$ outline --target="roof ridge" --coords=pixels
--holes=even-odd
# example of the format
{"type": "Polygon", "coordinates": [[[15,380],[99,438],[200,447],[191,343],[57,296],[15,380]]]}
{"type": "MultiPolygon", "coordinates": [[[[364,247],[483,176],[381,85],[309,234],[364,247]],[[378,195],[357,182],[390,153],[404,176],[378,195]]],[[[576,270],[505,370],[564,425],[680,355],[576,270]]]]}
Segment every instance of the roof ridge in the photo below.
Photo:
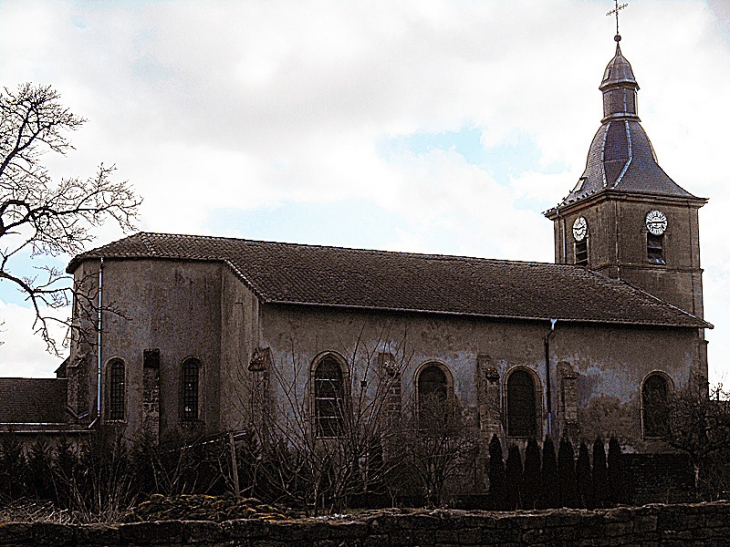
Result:
{"type": "Polygon", "coordinates": [[[70,273],[83,261],[98,258],[120,259],[179,260],[222,264],[263,303],[282,303],[365,309],[428,311],[435,313],[453,312],[458,315],[532,318],[542,315],[587,322],[635,324],[703,328],[710,325],[697,317],[635,287],[583,267],[567,264],[353,248],[211,236],[154,232],[139,232],[131,236],[76,256],[66,269],[70,273]]]}
{"type": "MultiPolygon", "coordinates": [[[[403,256],[417,258],[441,260],[475,260],[496,263],[512,263],[520,265],[529,265],[553,267],[558,266],[573,268],[573,265],[563,264],[558,264],[550,262],[530,261],[514,259],[503,259],[461,255],[454,255],[439,253],[427,253],[407,251],[393,251],[381,249],[367,249],[333,245],[288,242],[282,241],[261,240],[223,236],[216,236],[159,232],[140,232],[134,235],[143,234],[148,237],[162,236],[176,238],[204,239],[214,241],[223,241],[242,242],[254,244],[273,245],[304,248],[349,251],[361,253],[403,256]]],[[[162,257],[165,255],[159,255],[155,252],[156,256],[162,257]]],[[[220,256],[215,259],[220,260],[220,256]]],[[[147,241],[143,239],[147,245],[147,241]]]]}

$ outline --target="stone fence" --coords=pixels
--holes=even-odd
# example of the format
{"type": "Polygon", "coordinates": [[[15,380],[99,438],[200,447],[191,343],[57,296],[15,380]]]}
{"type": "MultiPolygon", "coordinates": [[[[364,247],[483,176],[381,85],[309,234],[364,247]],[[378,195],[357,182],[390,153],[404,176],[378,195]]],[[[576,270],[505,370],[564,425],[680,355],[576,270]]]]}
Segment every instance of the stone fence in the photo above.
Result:
{"type": "Polygon", "coordinates": [[[730,501],[700,504],[652,505],[591,511],[566,509],[526,512],[484,512],[451,510],[415,511],[386,510],[354,517],[281,521],[236,520],[219,523],[207,521],[167,521],[112,525],[66,525],[47,523],[0,523],[0,546],[52,546],[202,547],[329,547],[352,546],[364,547],[459,546],[639,546],[643,547],[730,546],[730,501]]]}

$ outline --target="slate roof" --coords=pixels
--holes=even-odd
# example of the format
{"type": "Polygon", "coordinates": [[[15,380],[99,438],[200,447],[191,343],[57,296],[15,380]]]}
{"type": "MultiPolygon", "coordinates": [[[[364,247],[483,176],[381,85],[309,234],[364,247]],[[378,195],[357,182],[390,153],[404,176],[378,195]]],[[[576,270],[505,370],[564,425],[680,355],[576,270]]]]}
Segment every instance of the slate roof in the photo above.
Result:
{"type": "Polygon", "coordinates": [[[50,378],[35,379],[27,378],[0,378],[0,424],[61,424],[67,422],[66,407],[66,396],[67,380],[50,378]]]}
{"type": "MultiPolygon", "coordinates": [[[[622,113],[614,113],[604,119],[593,139],[589,150],[585,169],[574,188],[557,207],[564,206],[589,197],[607,189],[654,196],[665,196],[705,201],[692,195],[671,179],[658,164],[654,149],[637,115],[629,109],[622,113]]],[[[605,94],[615,94],[623,89],[634,95],[638,87],[631,65],[623,55],[618,42],[615,54],[607,66],[599,89],[605,94]]]]}
{"type": "Polygon", "coordinates": [[[491,318],[548,320],[552,318],[567,321],[684,327],[712,327],[708,323],[625,283],[576,266],[437,255],[390,252],[199,236],[139,232],[134,235],[79,255],[70,262],[67,271],[71,274],[84,259],[156,259],[222,261],[230,266],[264,303],[437,313],[491,318]]]}
{"type": "Polygon", "coordinates": [[[560,205],[568,204],[595,194],[605,189],[612,189],[633,193],[699,199],[682,188],[669,177],[659,165],[652,145],[644,129],[638,121],[626,119],[609,120],[601,125],[593,139],[588,154],[586,167],[576,186],[560,205]]]}
{"type": "Polygon", "coordinates": [[[630,84],[634,86],[638,89],[638,84],[635,78],[632,67],[627,59],[623,55],[619,45],[620,37],[617,37],[616,51],[614,56],[606,67],[602,81],[599,89],[603,90],[612,85],[625,84],[630,84]]]}

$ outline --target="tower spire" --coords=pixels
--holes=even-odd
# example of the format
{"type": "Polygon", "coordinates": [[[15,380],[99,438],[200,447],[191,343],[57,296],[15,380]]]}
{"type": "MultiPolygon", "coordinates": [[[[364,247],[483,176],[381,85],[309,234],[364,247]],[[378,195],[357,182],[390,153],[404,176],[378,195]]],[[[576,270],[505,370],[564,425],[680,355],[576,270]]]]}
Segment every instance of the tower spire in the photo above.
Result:
{"type": "Polygon", "coordinates": [[[628,3],[623,3],[619,5],[618,0],[614,0],[615,4],[615,9],[608,11],[606,15],[610,16],[615,14],[616,24],[616,34],[614,39],[617,43],[621,41],[621,37],[619,31],[619,11],[628,7],[628,3]]]}
{"type": "Polygon", "coordinates": [[[639,87],[631,65],[621,51],[618,21],[620,11],[628,6],[626,2],[620,4],[618,0],[613,0],[616,7],[605,15],[616,17],[616,52],[606,67],[599,87],[603,100],[603,119],[589,150],[585,171],[572,191],[558,206],[565,207],[606,190],[614,190],[639,195],[661,195],[687,199],[698,199],[676,184],[659,166],[651,143],[640,123],[638,113],[637,94],[639,87]]]}

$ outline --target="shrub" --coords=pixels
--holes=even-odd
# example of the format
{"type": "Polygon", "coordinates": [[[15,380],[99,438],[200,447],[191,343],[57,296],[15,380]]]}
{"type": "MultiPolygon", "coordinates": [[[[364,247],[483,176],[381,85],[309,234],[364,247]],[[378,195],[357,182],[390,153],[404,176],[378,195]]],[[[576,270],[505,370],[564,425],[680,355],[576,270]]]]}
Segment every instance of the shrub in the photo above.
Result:
{"type": "Polygon", "coordinates": [[[626,474],[621,446],[618,440],[614,436],[609,440],[608,465],[608,478],[610,498],[611,503],[615,504],[624,503],[628,504],[631,500],[630,487],[630,482],[626,474]]]}
{"type": "Polygon", "coordinates": [[[494,434],[489,445],[489,481],[490,485],[489,492],[492,509],[504,509],[506,504],[505,471],[503,459],[501,443],[496,434],[494,434]]]}
{"type": "Polygon", "coordinates": [[[559,478],[560,500],[560,504],[565,507],[578,507],[576,474],[574,456],[574,452],[572,444],[565,436],[561,441],[559,446],[558,463],[559,478]]]}
{"type": "Polygon", "coordinates": [[[593,482],[594,502],[595,508],[608,507],[610,495],[606,464],[606,454],[603,440],[599,437],[595,441],[593,445],[593,482]]]}
{"type": "Polygon", "coordinates": [[[589,452],[585,442],[581,442],[576,468],[576,474],[578,493],[579,506],[592,510],[595,506],[593,491],[593,485],[589,455],[589,452]]]}
{"type": "Polygon", "coordinates": [[[540,491],[541,478],[540,461],[541,456],[540,449],[536,440],[531,438],[528,442],[525,457],[525,461],[522,485],[523,498],[523,509],[534,509],[537,504],[540,491]]]}
{"type": "Polygon", "coordinates": [[[554,508],[559,506],[560,502],[560,494],[558,482],[558,471],[554,444],[552,438],[548,435],[543,442],[542,461],[542,483],[541,502],[540,506],[543,508],[554,508]]]}
{"type": "Polygon", "coordinates": [[[523,472],[521,457],[519,449],[516,445],[512,445],[509,450],[506,467],[506,476],[508,509],[513,510],[521,507],[522,478],[523,472]]]}

